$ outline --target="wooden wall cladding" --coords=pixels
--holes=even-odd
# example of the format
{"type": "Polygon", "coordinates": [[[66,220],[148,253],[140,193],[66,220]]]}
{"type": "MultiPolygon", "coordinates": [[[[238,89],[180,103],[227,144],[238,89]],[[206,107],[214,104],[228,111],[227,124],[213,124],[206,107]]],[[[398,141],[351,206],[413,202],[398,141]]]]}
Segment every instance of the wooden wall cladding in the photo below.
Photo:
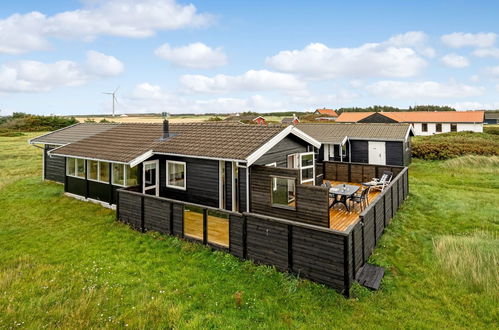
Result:
{"type": "Polygon", "coordinates": [[[142,210],[141,205],[141,197],[136,195],[129,194],[123,193],[119,193],[118,197],[119,213],[119,219],[125,223],[129,224],[132,227],[139,230],[141,229],[141,214],[142,210]]]}
{"type": "Polygon", "coordinates": [[[324,179],[335,181],[361,183],[370,181],[374,178],[380,178],[383,174],[384,171],[389,171],[393,173],[393,177],[395,177],[405,168],[401,166],[388,166],[374,165],[359,163],[349,163],[329,161],[323,163],[324,179]]]}
{"type": "Polygon", "coordinates": [[[172,204],[169,202],[155,199],[145,198],[144,201],[144,228],[146,231],[151,230],[157,231],[164,234],[170,234],[172,229],[171,230],[170,221],[172,204]]]}
{"type": "Polygon", "coordinates": [[[329,227],[329,205],[328,192],[326,188],[309,185],[302,185],[296,184],[296,209],[286,209],[272,206],[271,201],[271,192],[272,176],[277,176],[293,178],[298,182],[299,178],[299,171],[294,169],[279,168],[264,166],[252,166],[250,174],[250,194],[251,198],[250,211],[254,213],[276,217],[325,227],[329,227]]]}

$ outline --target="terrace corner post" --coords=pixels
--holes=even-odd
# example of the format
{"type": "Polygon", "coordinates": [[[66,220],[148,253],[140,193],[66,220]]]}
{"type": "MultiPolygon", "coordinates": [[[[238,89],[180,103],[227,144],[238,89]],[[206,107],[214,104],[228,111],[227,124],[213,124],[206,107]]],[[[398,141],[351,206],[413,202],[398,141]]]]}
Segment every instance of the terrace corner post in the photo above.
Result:
{"type": "Polygon", "coordinates": [[[351,233],[349,233],[348,236],[344,236],[344,284],[345,286],[343,294],[347,297],[350,297],[351,275],[350,271],[351,269],[350,264],[351,248],[350,250],[351,243],[350,245],[351,239],[351,233]]]}

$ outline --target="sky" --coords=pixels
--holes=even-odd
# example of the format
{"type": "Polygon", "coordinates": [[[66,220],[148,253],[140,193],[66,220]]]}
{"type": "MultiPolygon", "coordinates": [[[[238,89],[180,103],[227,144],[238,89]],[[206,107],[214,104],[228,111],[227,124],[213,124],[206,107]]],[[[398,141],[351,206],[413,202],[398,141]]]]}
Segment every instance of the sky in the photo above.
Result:
{"type": "Polygon", "coordinates": [[[116,113],[221,113],[250,111],[311,111],[317,108],[365,107],[375,105],[387,105],[405,108],[425,104],[450,105],[459,110],[499,109],[499,24],[497,20],[499,1],[258,1],[228,1],[204,0],[189,2],[170,0],[45,0],[2,1],[0,5],[0,115],[21,112],[40,114],[107,114],[112,110],[111,96],[103,93],[117,90],[116,113]]]}

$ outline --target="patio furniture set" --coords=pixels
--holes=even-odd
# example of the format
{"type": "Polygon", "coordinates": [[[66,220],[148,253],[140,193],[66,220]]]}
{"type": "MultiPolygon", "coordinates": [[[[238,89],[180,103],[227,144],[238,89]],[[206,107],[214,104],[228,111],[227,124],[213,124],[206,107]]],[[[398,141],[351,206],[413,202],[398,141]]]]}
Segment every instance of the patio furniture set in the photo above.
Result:
{"type": "Polygon", "coordinates": [[[342,204],[348,212],[351,212],[351,204],[358,204],[362,210],[369,205],[369,193],[371,189],[383,191],[388,184],[390,183],[394,173],[385,170],[380,178],[374,178],[369,182],[365,182],[360,185],[355,185],[344,183],[333,185],[328,181],[326,181],[321,185],[329,189],[329,195],[332,200],[329,207],[332,208],[337,204],[342,204]]]}

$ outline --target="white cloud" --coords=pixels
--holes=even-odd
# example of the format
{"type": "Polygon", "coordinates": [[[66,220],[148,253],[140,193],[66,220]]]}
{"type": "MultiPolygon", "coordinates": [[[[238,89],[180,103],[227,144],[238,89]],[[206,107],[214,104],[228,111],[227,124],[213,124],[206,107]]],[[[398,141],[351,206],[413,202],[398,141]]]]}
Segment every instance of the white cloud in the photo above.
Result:
{"type": "Polygon", "coordinates": [[[409,32],[402,34],[395,35],[388,39],[384,44],[399,47],[412,47],[418,52],[425,56],[430,57],[436,56],[436,51],[431,47],[427,45],[429,37],[424,32],[420,31],[409,31],[409,32]]]}
{"type": "Polygon", "coordinates": [[[0,92],[6,93],[25,92],[45,92],[61,86],[78,86],[86,83],[93,78],[100,77],[117,75],[123,71],[123,66],[120,61],[113,57],[93,51],[88,51],[86,63],[82,64],[65,60],[52,63],[45,63],[37,61],[19,61],[3,64],[0,68],[0,92]]]}
{"type": "Polygon", "coordinates": [[[474,76],[473,74],[470,78],[470,81],[476,83],[480,81],[480,76],[475,74],[474,76]]]}
{"type": "Polygon", "coordinates": [[[366,88],[370,93],[376,96],[397,99],[404,99],[411,100],[418,99],[451,98],[457,98],[477,96],[482,95],[484,91],[483,87],[472,86],[451,82],[447,84],[432,81],[416,82],[392,81],[380,81],[370,85],[366,88]]]}
{"type": "Polygon", "coordinates": [[[466,57],[453,53],[446,55],[442,57],[442,61],[446,66],[456,68],[463,68],[469,66],[469,61],[466,57]]]}
{"type": "Polygon", "coordinates": [[[266,59],[266,63],[271,67],[279,71],[298,74],[313,79],[324,79],[342,77],[358,78],[379,76],[386,77],[409,77],[417,75],[427,64],[412,48],[392,46],[388,44],[369,43],[356,48],[330,48],[320,43],[311,43],[301,50],[286,50],[266,59]]]}
{"type": "Polygon", "coordinates": [[[17,54],[35,50],[47,49],[49,46],[47,38],[51,37],[64,38],[76,38],[88,41],[102,35],[138,38],[153,36],[157,31],[172,30],[190,27],[200,27],[208,25],[214,20],[210,15],[197,13],[195,6],[191,4],[187,5],[178,4],[173,0],[92,0],[84,2],[84,6],[80,9],[58,13],[52,16],[47,16],[39,12],[33,12],[26,14],[14,14],[0,21],[0,53],[17,54]]]}
{"type": "Polygon", "coordinates": [[[475,33],[477,34],[457,32],[455,33],[443,35],[441,37],[442,42],[446,45],[453,48],[470,47],[484,48],[493,46],[495,44],[497,36],[495,33],[475,33]]]}
{"type": "Polygon", "coordinates": [[[456,109],[457,110],[494,110],[499,109],[499,102],[487,103],[475,102],[472,101],[468,102],[459,102],[452,104],[447,104],[450,106],[456,109]]]}
{"type": "Polygon", "coordinates": [[[232,91],[264,91],[275,90],[288,91],[304,89],[306,85],[295,77],[289,74],[273,72],[266,70],[250,70],[243,74],[238,76],[232,76],[220,74],[213,77],[209,77],[202,75],[181,75],[180,80],[181,84],[188,89],[195,92],[212,93],[220,93],[232,91]]]}
{"type": "Polygon", "coordinates": [[[485,70],[491,75],[491,76],[495,78],[499,78],[499,66],[494,66],[496,67],[490,67],[485,70]]]}
{"type": "Polygon", "coordinates": [[[474,56],[481,57],[488,57],[499,58],[499,48],[485,48],[481,49],[476,49],[473,53],[474,56]]]}
{"type": "Polygon", "coordinates": [[[221,48],[214,49],[202,43],[199,42],[180,47],[172,48],[167,42],[155,50],[155,54],[159,57],[169,61],[175,65],[183,67],[203,69],[209,69],[219,67],[227,64],[227,58],[221,48]]]}
{"type": "Polygon", "coordinates": [[[196,100],[184,97],[163,89],[159,86],[147,83],[143,83],[136,86],[130,96],[121,98],[121,102],[125,112],[161,112],[165,111],[173,113],[218,113],[239,112],[249,110],[264,112],[269,111],[278,111],[287,109],[281,101],[272,100],[257,94],[246,98],[222,97],[196,100]]]}
{"type": "Polygon", "coordinates": [[[86,66],[88,73],[98,76],[104,76],[102,77],[110,76],[114,76],[119,74],[124,71],[124,67],[123,63],[116,58],[96,51],[88,51],[87,54],[86,66]]]}

